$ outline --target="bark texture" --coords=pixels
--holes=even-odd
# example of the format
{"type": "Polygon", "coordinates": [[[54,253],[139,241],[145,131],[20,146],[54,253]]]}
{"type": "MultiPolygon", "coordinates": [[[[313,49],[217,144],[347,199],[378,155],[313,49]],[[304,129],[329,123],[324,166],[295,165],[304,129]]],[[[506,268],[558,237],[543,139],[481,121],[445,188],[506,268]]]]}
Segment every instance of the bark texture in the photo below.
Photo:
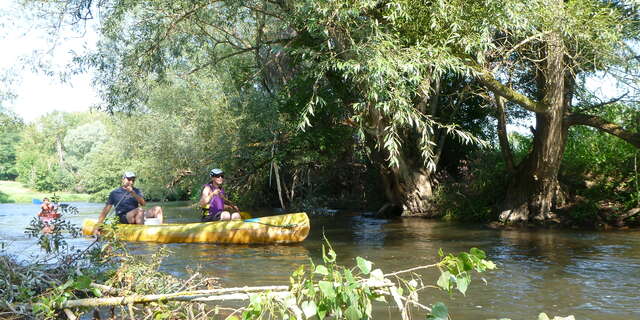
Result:
{"type": "Polygon", "coordinates": [[[568,110],[569,96],[565,90],[570,88],[564,83],[567,79],[563,62],[564,52],[561,36],[554,32],[547,35],[546,56],[546,63],[539,75],[539,82],[541,86],[542,104],[546,106],[545,112],[536,112],[536,127],[533,148],[530,153],[519,165],[509,184],[499,217],[502,222],[509,223],[514,223],[534,221],[542,221],[553,218],[553,211],[559,199],[560,191],[557,177],[565,145],[568,129],[564,122],[564,117],[568,110]]]}

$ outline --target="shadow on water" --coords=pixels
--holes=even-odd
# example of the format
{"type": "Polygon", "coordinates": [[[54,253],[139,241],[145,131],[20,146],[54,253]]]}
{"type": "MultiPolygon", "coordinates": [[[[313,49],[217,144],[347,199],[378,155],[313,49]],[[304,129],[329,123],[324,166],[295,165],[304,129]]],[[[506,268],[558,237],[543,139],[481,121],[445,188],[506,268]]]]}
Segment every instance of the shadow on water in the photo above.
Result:
{"type": "MultiPolygon", "coordinates": [[[[467,319],[510,318],[514,320],[535,319],[540,311],[552,315],[575,315],[577,320],[611,319],[615,320],[640,319],[640,304],[637,296],[640,291],[640,231],[604,232],[564,230],[495,230],[476,225],[465,225],[415,218],[388,220],[368,218],[354,213],[342,212],[333,215],[311,216],[311,233],[303,243],[292,245],[243,245],[130,243],[130,247],[135,254],[150,254],[165,246],[172,252],[162,263],[161,269],[180,277],[186,277],[189,269],[197,269],[203,274],[219,278],[225,287],[240,286],[287,284],[290,274],[301,264],[322,262],[322,247],[326,236],[338,256],[338,263],[347,266],[354,266],[356,257],[361,256],[374,262],[374,266],[388,273],[438,262],[437,252],[441,247],[445,252],[458,253],[476,247],[483,250],[500,267],[497,271],[475,276],[465,298],[458,294],[452,297],[434,290],[424,290],[421,302],[428,305],[441,300],[448,305],[454,319],[467,319]],[[481,277],[485,278],[488,285],[483,284],[481,277]]],[[[35,206],[5,204],[0,206],[0,235],[4,239],[11,238],[15,253],[31,245],[22,233],[21,225],[34,215],[35,206]]],[[[167,222],[182,223],[199,221],[199,212],[186,203],[163,204],[167,222]]],[[[79,224],[84,217],[96,218],[103,205],[93,204],[80,208],[81,214],[75,221],[79,224]]],[[[397,314],[390,313],[386,306],[377,305],[374,319],[394,319],[397,314]]],[[[435,270],[424,273],[424,281],[428,284],[436,282],[439,273],[435,270]]],[[[89,243],[90,239],[78,239],[79,242],[89,243]]]]}

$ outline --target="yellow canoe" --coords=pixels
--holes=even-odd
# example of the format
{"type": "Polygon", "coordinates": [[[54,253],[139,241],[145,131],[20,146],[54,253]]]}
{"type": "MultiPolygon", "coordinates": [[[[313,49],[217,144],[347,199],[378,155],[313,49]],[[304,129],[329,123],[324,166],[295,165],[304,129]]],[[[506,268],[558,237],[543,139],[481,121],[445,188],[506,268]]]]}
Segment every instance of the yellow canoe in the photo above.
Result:
{"type": "MultiPolygon", "coordinates": [[[[303,241],[308,235],[310,228],[309,218],[305,212],[240,220],[223,221],[200,223],[151,225],[142,225],[120,224],[116,225],[116,235],[119,239],[127,241],[156,242],[161,243],[215,243],[248,244],[294,243],[303,241]]],[[[97,221],[93,219],[84,219],[82,230],[84,235],[91,235],[97,221]]]]}

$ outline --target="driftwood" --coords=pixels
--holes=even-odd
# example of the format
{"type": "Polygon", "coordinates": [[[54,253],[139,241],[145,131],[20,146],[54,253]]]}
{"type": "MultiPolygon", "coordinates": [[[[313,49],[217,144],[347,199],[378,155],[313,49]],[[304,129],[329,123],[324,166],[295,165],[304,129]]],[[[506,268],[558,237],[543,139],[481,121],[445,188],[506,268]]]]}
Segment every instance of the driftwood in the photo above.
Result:
{"type": "MultiPolygon", "coordinates": [[[[256,287],[244,287],[213,289],[205,290],[185,291],[166,294],[138,295],[130,295],[114,297],[92,298],[69,300],[60,305],[60,309],[66,309],[82,307],[99,307],[149,303],[154,302],[166,302],[170,301],[193,302],[228,301],[238,301],[250,299],[250,294],[259,293],[266,293],[273,297],[284,297],[290,294],[289,286],[258,286],[256,287]]],[[[382,289],[396,286],[390,280],[379,281],[375,281],[367,280],[366,285],[373,289],[382,289]]]]}
{"type": "Polygon", "coordinates": [[[625,220],[639,214],[640,212],[640,208],[633,208],[624,213],[620,215],[619,219],[621,220],[625,220]]]}
{"type": "Polygon", "coordinates": [[[147,303],[160,301],[164,302],[169,301],[181,301],[200,302],[226,300],[245,300],[249,298],[249,294],[263,292],[275,292],[273,293],[283,292],[288,293],[288,286],[261,286],[257,287],[250,287],[228,288],[204,290],[185,291],[166,294],[138,295],[130,295],[114,297],[94,298],[89,298],[73,300],[69,300],[60,305],[61,308],[93,307],[125,305],[141,303],[147,303]]]}

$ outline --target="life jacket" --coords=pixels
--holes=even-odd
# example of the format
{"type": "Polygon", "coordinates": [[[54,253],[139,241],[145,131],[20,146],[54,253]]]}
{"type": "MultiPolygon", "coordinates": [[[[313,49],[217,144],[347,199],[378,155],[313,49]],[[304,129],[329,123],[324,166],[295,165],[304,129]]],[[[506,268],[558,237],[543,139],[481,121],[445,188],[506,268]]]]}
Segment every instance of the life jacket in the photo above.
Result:
{"type": "Polygon", "coordinates": [[[47,208],[42,208],[42,211],[37,215],[40,217],[46,219],[56,219],[60,218],[61,215],[55,211],[55,209],[53,205],[51,204],[49,204],[45,207],[47,208]]]}

